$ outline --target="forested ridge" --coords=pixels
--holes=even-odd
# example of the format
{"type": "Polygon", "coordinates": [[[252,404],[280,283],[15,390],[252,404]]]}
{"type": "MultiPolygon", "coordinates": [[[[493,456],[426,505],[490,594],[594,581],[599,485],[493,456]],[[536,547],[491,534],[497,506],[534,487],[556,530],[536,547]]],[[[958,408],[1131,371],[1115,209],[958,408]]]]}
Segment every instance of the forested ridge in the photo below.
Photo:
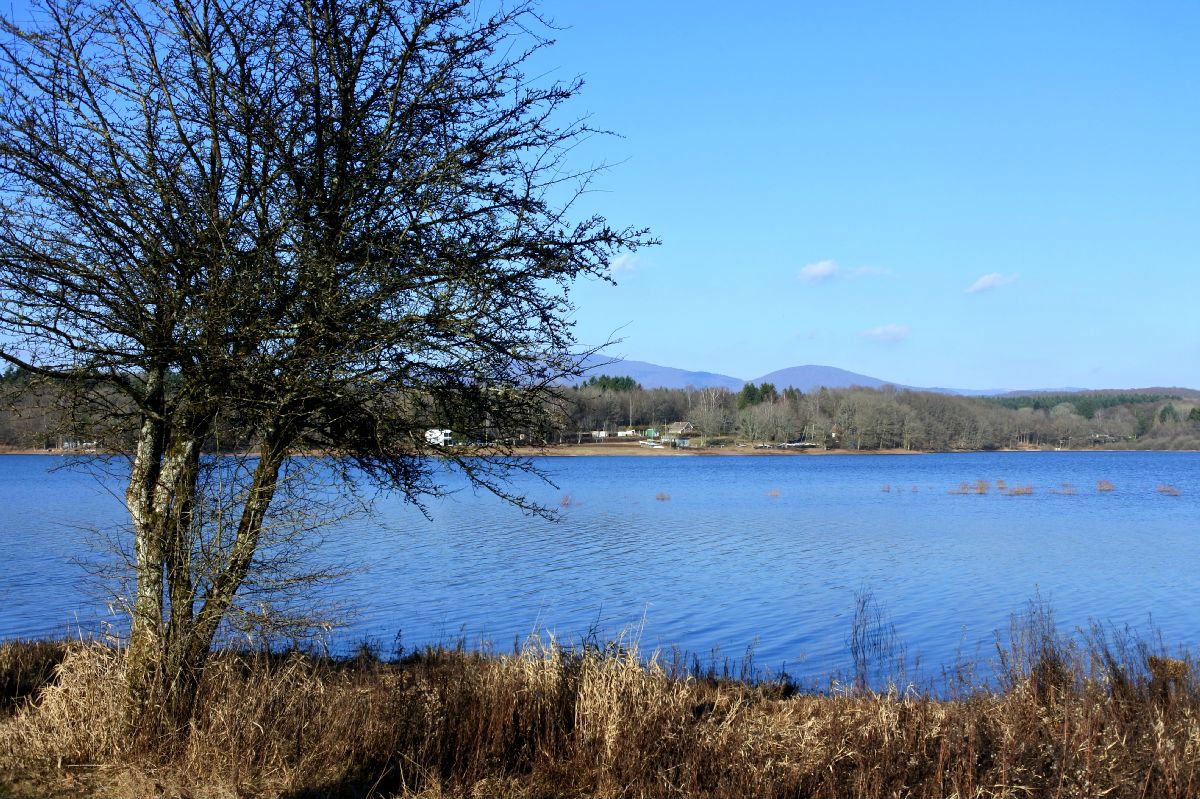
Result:
{"type": "Polygon", "coordinates": [[[738,393],[717,389],[644,389],[627,378],[598,377],[567,391],[569,413],[560,426],[580,440],[590,431],[651,428],[677,421],[690,421],[702,437],[720,442],[778,443],[800,441],[850,450],[905,449],[927,450],[992,449],[1033,446],[1168,449],[1200,449],[1200,392],[1184,389],[1121,390],[972,397],[890,388],[823,389],[808,393],[788,388],[781,390],[770,384],[748,384],[738,393]]]}

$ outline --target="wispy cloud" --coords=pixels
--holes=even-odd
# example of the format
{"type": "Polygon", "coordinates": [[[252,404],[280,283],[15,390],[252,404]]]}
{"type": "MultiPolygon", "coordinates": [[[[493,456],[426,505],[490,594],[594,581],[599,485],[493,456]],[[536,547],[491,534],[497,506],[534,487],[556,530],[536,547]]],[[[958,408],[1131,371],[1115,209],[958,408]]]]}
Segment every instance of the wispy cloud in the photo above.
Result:
{"type": "Polygon", "coordinates": [[[887,324],[867,329],[861,333],[862,337],[873,340],[883,342],[895,342],[906,339],[910,332],[910,326],[901,324],[887,324]]]}
{"type": "Polygon", "coordinates": [[[798,277],[801,281],[809,283],[820,283],[828,280],[834,277],[839,273],[840,269],[834,260],[822,260],[805,265],[798,273],[798,277]]]}
{"type": "Polygon", "coordinates": [[[966,289],[966,293],[976,293],[990,290],[1013,283],[1019,278],[1015,274],[1007,276],[999,273],[989,273],[983,275],[976,280],[971,286],[966,289]]]}
{"type": "Polygon", "coordinates": [[[814,284],[822,283],[836,279],[850,278],[855,279],[874,277],[889,276],[893,274],[892,270],[886,268],[874,266],[861,266],[850,269],[844,269],[835,261],[830,259],[809,263],[799,270],[797,278],[803,282],[814,284]]]}
{"type": "Polygon", "coordinates": [[[639,267],[639,260],[636,255],[625,253],[612,260],[609,264],[608,269],[610,275],[633,272],[639,267]]]}

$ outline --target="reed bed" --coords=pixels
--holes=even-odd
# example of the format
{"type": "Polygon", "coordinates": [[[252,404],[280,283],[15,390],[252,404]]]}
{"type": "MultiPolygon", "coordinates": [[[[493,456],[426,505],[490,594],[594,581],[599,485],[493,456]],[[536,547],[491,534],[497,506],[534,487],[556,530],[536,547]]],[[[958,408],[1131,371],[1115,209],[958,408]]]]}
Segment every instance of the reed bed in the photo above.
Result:
{"type": "Polygon", "coordinates": [[[1097,492],[1110,492],[1115,491],[1116,487],[1113,483],[1107,480],[1102,479],[1097,481],[1097,492]]]}
{"type": "Polygon", "coordinates": [[[1067,482],[1062,482],[1055,488],[1050,489],[1050,493],[1058,495],[1069,496],[1075,496],[1078,492],[1074,485],[1067,482]]]}
{"type": "Polygon", "coordinates": [[[351,796],[1026,796],[1045,795],[1194,796],[1200,787],[1200,690],[1192,660],[1171,658],[1155,648],[1098,630],[1071,641],[1060,638],[1045,617],[1029,616],[997,655],[993,687],[972,685],[969,671],[955,671],[942,698],[895,682],[870,691],[853,680],[833,681],[823,691],[801,692],[788,679],[737,679],[687,666],[686,659],[643,658],[633,644],[565,647],[534,642],[510,656],[437,649],[386,662],[368,651],[345,661],[300,654],[217,653],[203,678],[198,711],[189,726],[170,738],[134,740],[123,734],[122,652],[99,644],[69,645],[53,680],[41,685],[38,697],[0,720],[0,793],[100,795],[351,796]]]}
{"type": "Polygon", "coordinates": [[[990,488],[989,482],[985,480],[977,480],[973,488],[975,493],[979,495],[984,495],[988,493],[990,488]]]}
{"type": "Polygon", "coordinates": [[[1181,491],[1175,486],[1163,484],[1159,484],[1156,488],[1156,492],[1167,496],[1178,497],[1181,495],[1181,491]]]}
{"type": "Polygon", "coordinates": [[[562,508],[568,508],[573,506],[575,502],[571,494],[566,493],[562,495],[559,503],[562,508]]]}
{"type": "Polygon", "coordinates": [[[655,495],[655,499],[659,501],[667,501],[671,499],[671,495],[665,492],[660,492],[655,495]]]}
{"type": "Polygon", "coordinates": [[[948,493],[954,495],[968,495],[971,491],[971,486],[969,483],[963,482],[957,488],[949,490],[948,493]]]}
{"type": "Polygon", "coordinates": [[[1023,486],[1013,486],[1003,493],[1007,496],[1023,496],[1035,494],[1035,488],[1031,485],[1025,485],[1023,486]]]}

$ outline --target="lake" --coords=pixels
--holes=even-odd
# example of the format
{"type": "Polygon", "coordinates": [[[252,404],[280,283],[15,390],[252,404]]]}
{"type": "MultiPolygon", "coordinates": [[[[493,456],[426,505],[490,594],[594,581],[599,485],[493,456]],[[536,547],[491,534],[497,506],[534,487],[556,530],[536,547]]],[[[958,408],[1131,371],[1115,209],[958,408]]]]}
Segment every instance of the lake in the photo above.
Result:
{"type": "MultiPolygon", "coordinates": [[[[557,489],[523,477],[517,487],[553,506],[570,497],[558,524],[525,516],[489,496],[463,491],[431,505],[432,520],[396,499],[381,499],[374,516],[329,529],[320,557],[360,567],[328,592],[356,612],[349,626],[333,632],[331,647],[342,652],[367,637],[389,649],[398,633],[406,646],[458,640],[510,649],[514,640],[549,631],[570,643],[591,630],[610,638],[632,629],[645,649],[676,646],[705,657],[714,649],[737,658],[752,644],[757,664],[811,679],[849,666],[847,643],[857,593],[871,592],[913,658],[934,669],[962,657],[989,659],[995,634],[1036,595],[1049,602],[1064,630],[1093,621],[1147,630],[1151,620],[1170,649],[1199,643],[1200,454],[1147,452],[1041,452],[871,456],[575,457],[537,459],[557,484],[557,489]],[[1032,495],[1004,496],[994,486],[996,480],[1035,487],[1032,495]],[[979,479],[994,483],[986,495],[949,493],[979,479]],[[1156,492],[1159,483],[1178,487],[1179,497],[1156,492]],[[1115,491],[1098,492],[1098,480],[1112,481],[1115,491]],[[1077,493],[1050,493],[1072,483],[1077,493]]],[[[107,614],[81,581],[82,571],[71,559],[89,555],[83,544],[92,528],[109,529],[125,522],[120,500],[86,473],[47,470],[63,462],[52,456],[0,457],[0,638],[61,635],[76,624],[91,630],[107,614]]]]}

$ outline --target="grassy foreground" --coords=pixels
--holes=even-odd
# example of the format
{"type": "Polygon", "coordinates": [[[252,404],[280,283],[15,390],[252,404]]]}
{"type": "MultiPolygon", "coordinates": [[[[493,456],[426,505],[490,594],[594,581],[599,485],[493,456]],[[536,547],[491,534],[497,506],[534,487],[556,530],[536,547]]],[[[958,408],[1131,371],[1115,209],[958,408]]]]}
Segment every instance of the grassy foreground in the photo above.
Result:
{"type": "Polygon", "coordinates": [[[921,796],[1194,796],[1200,793],[1200,693],[1189,662],[1155,656],[1143,645],[1094,634],[1068,643],[1030,627],[999,658],[1000,675],[995,690],[960,689],[950,700],[911,690],[801,692],[785,681],[743,681],[701,674],[617,647],[531,647],[507,657],[441,649],[386,662],[366,653],[335,661],[306,655],[217,654],[205,676],[199,712],[188,730],[167,739],[130,739],[121,733],[121,652],[98,644],[8,642],[0,647],[0,795],[277,796],[921,796]]]}

